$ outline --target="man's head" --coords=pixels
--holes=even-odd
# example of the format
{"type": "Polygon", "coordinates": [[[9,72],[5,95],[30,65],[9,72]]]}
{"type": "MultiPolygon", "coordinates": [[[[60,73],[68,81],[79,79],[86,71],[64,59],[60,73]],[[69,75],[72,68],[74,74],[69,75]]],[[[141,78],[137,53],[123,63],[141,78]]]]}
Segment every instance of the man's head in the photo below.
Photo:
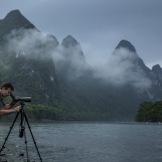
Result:
{"type": "Polygon", "coordinates": [[[0,86],[0,96],[5,97],[12,95],[11,94],[14,90],[14,88],[12,84],[10,83],[4,83],[4,84],[0,86]]]}

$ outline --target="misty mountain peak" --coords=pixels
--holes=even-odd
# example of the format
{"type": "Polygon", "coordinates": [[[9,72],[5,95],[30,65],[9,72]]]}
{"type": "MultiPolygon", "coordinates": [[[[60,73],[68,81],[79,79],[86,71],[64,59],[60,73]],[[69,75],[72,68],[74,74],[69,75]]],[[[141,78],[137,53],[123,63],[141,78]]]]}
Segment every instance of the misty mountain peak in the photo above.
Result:
{"type": "Polygon", "coordinates": [[[11,25],[11,21],[13,24],[14,22],[16,27],[16,25],[20,27],[31,28],[35,28],[35,26],[28,20],[22,15],[20,11],[16,9],[17,10],[14,10],[10,11],[4,19],[3,21],[7,23],[10,22],[11,25]]]}
{"type": "Polygon", "coordinates": [[[159,64],[157,64],[152,67],[152,71],[156,73],[162,73],[162,69],[159,64]]]}
{"type": "Polygon", "coordinates": [[[5,19],[9,19],[13,17],[16,18],[22,17],[23,16],[19,10],[17,9],[15,10],[13,10],[9,12],[5,18],[5,19]]]}
{"type": "Polygon", "coordinates": [[[63,46],[67,48],[71,47],[75,47],[75,46],[79,45],[79,44],[75,38],[70,35],[69,35],[63,39],[62,44],[63,46]]]}
{"type": "Polygon", "coordinates": [[[57,39],[54,35],[50,34],[46,35],[51,39],[54,44],[55,47],[59,45],[59,43],[57,39]]]}
{"type": "Polygon", "coordinates": [[[125,40],[121,40],[117,46],[116,49],[123,48],[125,48],[132,52],[135,52],[136,54],[136,49],[135,48],[129,41],[125,40]]]}
{"type": "Polygon", "coordinates": [[[64,38],[61,44],[65,49],[65,52],[64,53],[67,58],[68,55],[68,59],[77,60],[78,62],[78,60],[85,63],[84,53],[83,52],[79,43],[75,38],[70,35],[68,35],[68,36],[64,38]]]}
{"type": "Polygon", "coordinates": [[[4,36],[5,34],[9,34],[9,32],[10,32],[14,29],[21,29],[19,28],[31,29],[35,28],[36,30],[36,27],[28,20],[23,16],[19,10],[13,10],[7,14],[5,18],[0,21],[0,36],[4,36]]]}

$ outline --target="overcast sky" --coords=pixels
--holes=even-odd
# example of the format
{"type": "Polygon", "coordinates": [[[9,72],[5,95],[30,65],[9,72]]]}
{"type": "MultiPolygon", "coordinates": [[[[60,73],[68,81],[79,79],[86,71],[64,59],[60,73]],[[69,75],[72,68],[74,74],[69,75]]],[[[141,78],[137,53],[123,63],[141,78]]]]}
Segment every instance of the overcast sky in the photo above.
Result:
{"type": "Polygon", "coordinates": [[[25,1],[19,0],[0,0],[0,19],[3,19],[7,13],[11,10],[15,9],[19,9],[25,17],[29,20],[40,30],[46,33],[50,33],[56,36],[56,37],[60,43],[63,38],[70,34],[76,38],[80,43],[85,54],[87,58],[92,61],[104,61],[107,55],[110,55],[121,39],[125,39],[130,41],[134,45],[137,50],[138,54],[144,61],[148,66],[159,63],[162,67],[162,0],[34,0],[29,0],[25,1]]]}

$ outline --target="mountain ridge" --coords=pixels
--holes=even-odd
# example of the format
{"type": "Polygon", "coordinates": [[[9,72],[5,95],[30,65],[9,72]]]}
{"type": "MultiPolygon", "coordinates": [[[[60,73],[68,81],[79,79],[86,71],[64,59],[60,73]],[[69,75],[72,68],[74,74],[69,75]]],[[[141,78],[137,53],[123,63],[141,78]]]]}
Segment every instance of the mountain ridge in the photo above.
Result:
{"type": "Polygon", "coordinates": [[[115,49],[125,48],[132,52],[136,53],[137,52],[135,48],[132,44],[132,42],[131,44],[128,40],[122,39],[124,40],[121,40],[118,44],[115,49]]]}
{"type": "MultiPolygon", "coordinates": [[[[49,56],[46,60],[41,60],[37,58],[34,59],[28,58],[23,55],[17,58],[11,54],[7,55],[8,51],[2,50],[8,57],[4,57],[2,63],[0,63],[0,69],[1,83],[10,80],[15,84],[16,89],[18,89],[18,93],[24,95],[32,95],[34,102],[49,105],[54,105],[58,103],[65,105],[65,111],[70,119],[80,119],[91,120],[95,119],[112,120],[133,120],[138,106],[142,101],[151,99],[147,94],[150,94],[155,101],[158,98],[162,97],[162,92],[158,89],[162,88],[160,84],[162,80],[154,70],[162,68],[157,65],[152,70],[147,67],[142,59],[137,54],[135,47],[127,40],[121,40],[115,49],[116,50],[123,48],[135,54],[135,60],[127,63],[133,65],[133,73],[126,77],[131,77],[139,71],[147,78],[156,84],[151,85],[150,89],[142,91],[133,86],[131,82],[121,86],[114,86],[113,84],[103,83],[101,79],[95,78],[91,72],[81,68],[86,65],[81,63],[80,66],[75,66],[85,57],[79,42],[71,35],[66,36],[60,44],[54,36],[50,35],[51,38],[55,40],[56,47],[60,45],[63,47],[63,51],[57,54],[64,56],[60,62],[55,63],[55,57],[51,58],[49,56]],[[74,64],[74,66],[70,66],[69,59],[74,64]],[[3,62],[9,66],[7,67],[3,66],[3,62]],[[76,79],[67,79],[69,76],[76,79]],[[62,62],[63,67],[59,67],[62,62]]],[[[0,23],[0,33],[5,32],[7,34],[14,29],[26,28],[26,30],[31,29],[38,29],[23,16],[22,18],[20,11],[15,10],[8,13],[7,21],[4,18],[0,23]],[[17,23],[15,26],[14,22],[9,23],[13,19],[17,23]],[[2,27],[1,23],[5,20],[6,22],[2,27]],[[3,27],[7,26],[7,30],[3,27]]],[[[48,53],[48,45],[41,43],[40,46],[42,54],[48,53]]],[[[3,44],[0,41],[0,49],[3,44]]],[[[34,50],[31,55],[35,55],[34,50]]],[[[1,50],[0,52],[0,56],[2,59],[1,50]]],[[[0,34],[0,38],[4,35],[0,34]]]]}
{"type": "Polygon", "coordinates": [[[25,28],[26,29],[34,29],[38,30],[32,23],[23,16],[19,10],[12,10],[12,11],[8,13],[5,17],[5,18],[0,21],[0,36],[1,38],[10,32],[15,29],[25,28]]]}

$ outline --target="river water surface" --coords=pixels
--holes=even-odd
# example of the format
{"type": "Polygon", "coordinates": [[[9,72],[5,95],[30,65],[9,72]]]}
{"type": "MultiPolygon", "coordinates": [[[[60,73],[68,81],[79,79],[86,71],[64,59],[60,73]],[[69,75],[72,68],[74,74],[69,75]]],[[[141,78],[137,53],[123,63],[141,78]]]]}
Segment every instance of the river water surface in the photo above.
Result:
{"type": "MultiPolygon", "coordinates": [[[[95,123],[90,123],[69,122],[65,123],[32,123],[30,124],[42,157],[44,162],[158,162],[162,161],[162,125],[144,124],[129,124],[95,123]]],[[[7,139],[6,147],[3,152],[5,154],[2,159],[7,159],[8,162],[14,162],[25,161],[26,157],[25,150],[24,138],[19,138],[19,126],[15,124],[15,126],[8,140],[7,139]]],[[[39,161],[34,145],[32,141],[30,134],[26,126],[30,162],[39,161]]],[[[0,123],[0,144],[1,146],[9,130],[10,124],[0,123]]]]}

